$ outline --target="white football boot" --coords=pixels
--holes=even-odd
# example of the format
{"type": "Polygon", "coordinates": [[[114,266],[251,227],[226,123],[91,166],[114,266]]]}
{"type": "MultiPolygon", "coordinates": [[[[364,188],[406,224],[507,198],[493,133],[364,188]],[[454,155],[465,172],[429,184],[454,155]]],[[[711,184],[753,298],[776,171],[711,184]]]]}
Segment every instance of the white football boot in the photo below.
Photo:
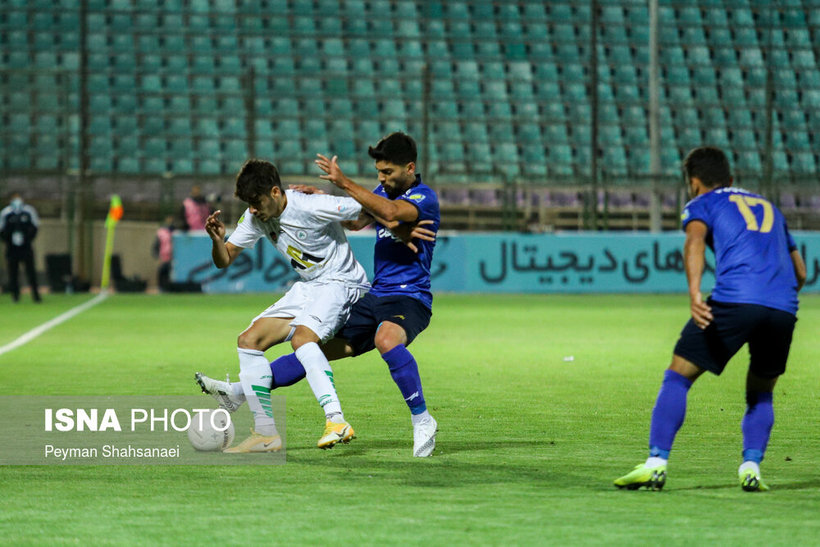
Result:
{"type": "Polygon", "coordinates": [[[197,371],[195,377],[196,381],[201,388],[203,393],[211,395],[218,403],[220,407],[231,413],[235,412],[245,401],[244,396],[241,397],[234,395],[230,383],[213,379],[197,371]]]}
{"type": "Polygon", "coordinates": [[[414,442],[413,457],[427,457],[431,455],[435,447],[435,439],[437,431],[437,421],[431,416],[430,418],[413,426],[414,442]]]}

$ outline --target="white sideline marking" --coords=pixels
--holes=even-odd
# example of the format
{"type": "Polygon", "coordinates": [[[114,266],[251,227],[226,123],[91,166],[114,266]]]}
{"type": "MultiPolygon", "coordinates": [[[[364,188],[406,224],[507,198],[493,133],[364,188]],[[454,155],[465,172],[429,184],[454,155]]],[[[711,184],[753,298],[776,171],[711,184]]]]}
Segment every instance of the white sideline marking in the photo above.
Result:
{"type": "Polygon", "coordinates": [[[90,300],[65,312],[58,316],[29,331],[10,343],[0,347],[0,355],[7,353],[29,342],[42,334],[101,302],[108,297],[108,292],[100,292],[97,296],[90,300]]]}

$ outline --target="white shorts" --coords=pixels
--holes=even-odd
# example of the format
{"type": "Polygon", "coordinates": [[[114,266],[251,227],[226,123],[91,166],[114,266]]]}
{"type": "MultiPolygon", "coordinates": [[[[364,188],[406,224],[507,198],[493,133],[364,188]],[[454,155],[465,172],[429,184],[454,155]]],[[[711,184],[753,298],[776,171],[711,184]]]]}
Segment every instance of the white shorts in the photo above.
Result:
{"type": "Polygon", "coordinates": [[[352,305],[368,291],[359,286],[348,285],[343,283],[315,283],[298,281],[292,286],[283,297],[256,317],[250,324],[261,318],[294,318],[290,325],[294,327],[302,325],[308,328],[318,336],[321,342],[331,339],[337,330],[343,326],[349,317],[352,305]]]}

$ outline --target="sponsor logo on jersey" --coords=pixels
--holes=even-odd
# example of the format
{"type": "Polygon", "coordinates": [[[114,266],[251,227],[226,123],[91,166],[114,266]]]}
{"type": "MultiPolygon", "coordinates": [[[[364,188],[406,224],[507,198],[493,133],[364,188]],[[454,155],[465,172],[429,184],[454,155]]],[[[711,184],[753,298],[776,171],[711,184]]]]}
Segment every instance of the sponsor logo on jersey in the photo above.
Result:
{"type": "Polygon", "coordinates": [[[688,208],[684,210],[681,215],[681,220],[684,221],[688,218],[690,214],[688,208]]]}
{"type": "Polygon", "coordinates": [[[421,201],[425,199],[425,195],[420,193],[415,193],[417,194],[412,194],[407,197],[408,200],[421,201]]]}
{"type": "Polygon", "coordinates": [[[237,223],[238,224],[242,224],[245,218],[245,214],[243,213],[237,223]]]}
{"type": "Polygon", "coordinates": [[[324,258],[311,255],[292,246],[288,246],[287,253],[291,258],[290,262],[293,268],[303,270],[308,269],[322,262],[324,258]]]}
{"type": "Polygon", "coordinates": [[[379,239],[392,238],[394,241],[401,242],[401,239],[394,235],[389,229],[385,228],[380,228],[377,233],[379,239]]]}
{"type": "Polygon", "coordinates": [[[301,240],[304,240],[307,236],[306,232],[303,230],[298,230],[296,234],[297,238],[301,240]]]}

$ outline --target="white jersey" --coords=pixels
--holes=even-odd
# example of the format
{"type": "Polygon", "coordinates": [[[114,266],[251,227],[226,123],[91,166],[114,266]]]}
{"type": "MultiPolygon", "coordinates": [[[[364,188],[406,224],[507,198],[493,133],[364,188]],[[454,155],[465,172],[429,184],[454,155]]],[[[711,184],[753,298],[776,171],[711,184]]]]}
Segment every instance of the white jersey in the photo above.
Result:
{"type": "Polygon", "coordinates": [[[266,237],[278,249],[304,281],[339,282],[365,287],[369,287],[365,271],[355,258],[339,221],[358,219],[362,206],[352,198],[320,194],[308,194],[286,189],[287,204],[280,217],[261,222],[247,209],[238,222],[236,229],[227,241],[233,245],[244,248],[252,248],[259,239],[266,237]]]}

